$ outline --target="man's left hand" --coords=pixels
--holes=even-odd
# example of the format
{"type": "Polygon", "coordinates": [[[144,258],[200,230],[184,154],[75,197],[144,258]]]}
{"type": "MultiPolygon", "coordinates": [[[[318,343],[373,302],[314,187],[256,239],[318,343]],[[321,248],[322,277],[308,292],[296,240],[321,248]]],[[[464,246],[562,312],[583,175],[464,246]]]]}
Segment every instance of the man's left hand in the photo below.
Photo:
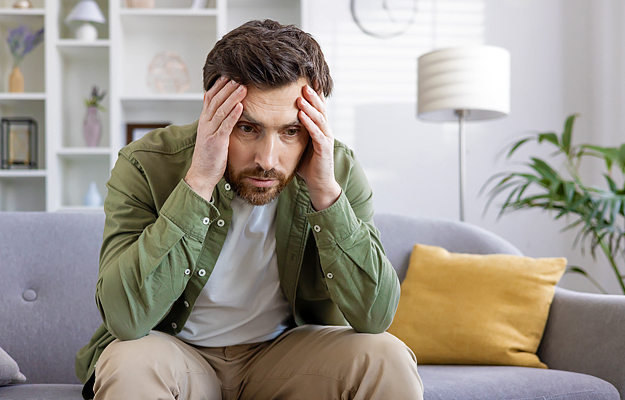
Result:
{"type": "Polygon", "coordinates": [[[311,140],[303,156],[297,172],[306,182],[314,210],[320,211],[334,204],[341,194],[342,189],[335,179],[334,172],[334,138],[330,127],[327,121],[325,102],[310,86],[306,85],[302,88],[303,97],[298,97],[297,104],[300,110],[298,114],[299,119],[309,133],[311,140]]]}

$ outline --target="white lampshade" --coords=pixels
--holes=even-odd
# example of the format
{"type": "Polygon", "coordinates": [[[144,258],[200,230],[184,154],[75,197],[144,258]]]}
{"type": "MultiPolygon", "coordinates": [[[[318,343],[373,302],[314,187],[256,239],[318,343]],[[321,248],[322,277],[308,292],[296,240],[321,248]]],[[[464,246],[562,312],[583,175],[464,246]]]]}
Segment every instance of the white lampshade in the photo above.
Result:
{"type": "Polygon", "coordinates": [[[73,21],[91,22],[104,23],[106,22],[105,18],[95,0],[81,0],[72,10],[67,17],[65,21],[67,25],[68,24],[73,21]]]}
{"type": "Polygon", "coordinates": [[[457,121],[459,110],[469,111],[465,114],[467,120],[478,120],[502,117],[510,112],[510,53],[505,49],[492,46],[467,46],[437,50],[421,56],[418,60],[418,118],[429,121],[457,121]]]}

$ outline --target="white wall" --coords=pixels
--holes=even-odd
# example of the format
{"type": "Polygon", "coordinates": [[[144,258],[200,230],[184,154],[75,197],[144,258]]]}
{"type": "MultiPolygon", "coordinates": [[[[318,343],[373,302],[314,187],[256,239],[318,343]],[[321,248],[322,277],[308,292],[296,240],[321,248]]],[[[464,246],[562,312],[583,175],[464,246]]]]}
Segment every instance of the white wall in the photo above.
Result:
{"type": "MultiPolygon", "coordinates": [[[[436,48],[469,44],[486,44],[504,47],[511,52],[511,115],[499,120],[467,124],[467,179],[466,220],[501,235],[530,256],[566,256],[571,264],[586,267],[612,292],[619,292],[611,273],[599,254],[599,263],[594,263],[590,257],[582,257],[578,248],[573,248],[574,232],[560,232],[566,221],[556,222],[545,212],[522,210],[497,219],[497,206],[493,207],[483,216],[487,196],[478,192],[488,178],[497,172],[518,168],[500,154],[505,146],[530,131],[561,131],[566,116],[575,112],[581,113],[574,137],[575,141],[615,145],[623,141],[625,92],[621,76],[624,71],[622,22],[625,9],[618,0],[419,0],[416,20],[407,33],[394,39],[382,40],[363,35],[352,21],[347,0],[317,0],[306,3],[304,27],[319,40],[327,56],[336,86],[335,93],[329,102],[330,116],[336,136],[353,147],[368,175],[374,190],[376,212],[381,212],[458,219],[457,125],[424,123],[416,119],[416,60],[418,56],[436,48]]],[[[562,281],[562,286],[579,290],[596,291],[585,279],[568,274],[562,281]]],[[[548,158],[549,151],[529,147],[517,160],[530,154],[548,158]]]]}

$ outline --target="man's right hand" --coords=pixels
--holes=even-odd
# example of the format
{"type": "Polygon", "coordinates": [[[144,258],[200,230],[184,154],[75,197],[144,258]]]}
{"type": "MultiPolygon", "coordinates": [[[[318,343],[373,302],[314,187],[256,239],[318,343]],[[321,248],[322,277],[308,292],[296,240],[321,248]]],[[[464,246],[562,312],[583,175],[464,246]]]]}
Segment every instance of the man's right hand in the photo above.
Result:
{"type": "Polygon", "coordinates": [[[203,107],[198,126],[196,143],[190,168],[184,179],[193,190],[209,202],[213,190],[224,174],[227,164],[230,134],[241,116],[243,109],[242,101],[246,95],[247,88],[223,76],[204,94],[203,107]]]}

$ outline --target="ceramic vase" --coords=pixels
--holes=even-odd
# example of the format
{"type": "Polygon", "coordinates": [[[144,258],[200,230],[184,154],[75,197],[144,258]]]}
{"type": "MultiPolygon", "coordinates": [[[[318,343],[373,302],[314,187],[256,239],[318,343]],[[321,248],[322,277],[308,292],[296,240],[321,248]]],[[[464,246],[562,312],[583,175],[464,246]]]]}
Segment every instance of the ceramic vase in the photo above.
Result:
{"type": "Polygon", "coordinates": [[[16,93],[24,93],[24,78],[18,66],[13,68],[9,77],[9,92],[16,93]]]}
{"type": "Polygon", "coordinates": [[[88,107],[83,123],[83,133],[86,143],[88,147],[97,147],[99,143],[101,137],[102,125],[98,108],[94,106],[88,107]]]}
{"type": "Polygon", "coordinates": [[[83,205],[90,207],[97,207],[102,206],[102,197],[98,190],[95,182],[91,182],[89,187],[83,198],[83,205]]]}

